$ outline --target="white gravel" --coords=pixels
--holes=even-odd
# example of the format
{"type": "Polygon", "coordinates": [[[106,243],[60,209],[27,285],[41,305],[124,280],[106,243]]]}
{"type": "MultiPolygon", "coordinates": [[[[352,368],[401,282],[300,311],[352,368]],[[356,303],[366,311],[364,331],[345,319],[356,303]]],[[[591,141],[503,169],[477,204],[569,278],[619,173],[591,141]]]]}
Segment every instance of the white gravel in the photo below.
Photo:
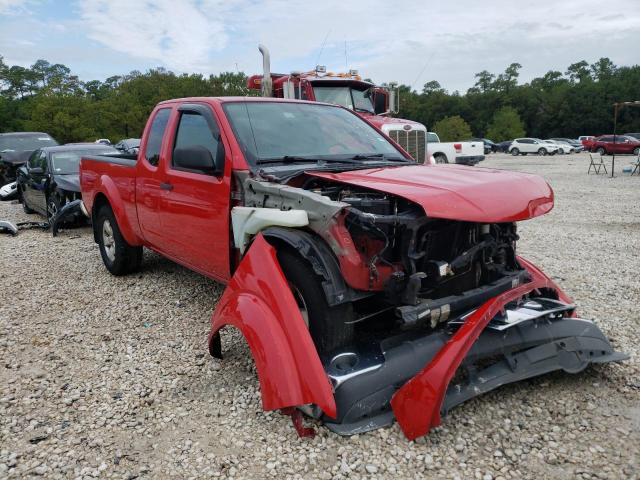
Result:
{"type": "MultiPolygon", "coordinates": [[[[223,335],[224,361],[213,360],[205,350],[210,317],[222,287],[147,251],[142,273],[122,278],[111,277],[103,267],[89,228],[68,230],[55,239],[42,231],[23,231],[16,237],[0,235],[0,389],[0,479],[41,475],[48,478],[95,477],[132,478],[140,477],[337,478],[421,478],[500,479],[639,478],[640,442],[639,314],[640,290],[640,178],[621,174],[620,161],[616,178],[588,175],[586,155],[548,157],[491,155],[482,166],[522,170],[543,175],[556,190],[556,207],[548,216],[520,224],[520,252],[538,264],[573,296],[583,317],[595,319],[617,348],[633,355],[627,363],[592,367],[577,376],[557,373],[503,388],[456,408],[430,436],[408,443],[397,425],[359,436],[341,438],[320,426],[315,440],[298,439],[288,417],[261,411],[258,381],[248,349],[239,334],[228,331],[223,335]]],[[[23,214],[20,205],[0,202],[0,218],[18,221],[37,218],[23,214]]]]}

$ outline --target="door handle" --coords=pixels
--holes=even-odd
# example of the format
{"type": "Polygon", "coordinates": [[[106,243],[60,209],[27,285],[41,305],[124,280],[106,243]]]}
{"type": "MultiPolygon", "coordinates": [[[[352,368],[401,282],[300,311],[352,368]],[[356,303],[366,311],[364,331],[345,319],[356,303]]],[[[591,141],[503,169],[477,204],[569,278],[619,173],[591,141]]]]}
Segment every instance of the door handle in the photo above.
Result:
{"type": "Polygon", "coordinates": [[[160,183],[160,188],[163,190],[170,191],[173,189],[173,185],[169,183],[160,183]]]}

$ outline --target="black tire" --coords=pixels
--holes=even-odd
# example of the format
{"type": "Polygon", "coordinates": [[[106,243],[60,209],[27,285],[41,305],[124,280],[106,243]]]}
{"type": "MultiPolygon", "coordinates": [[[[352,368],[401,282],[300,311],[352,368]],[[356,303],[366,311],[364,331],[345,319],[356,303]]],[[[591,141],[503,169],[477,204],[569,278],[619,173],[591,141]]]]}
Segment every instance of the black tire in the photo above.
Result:
{"type": "Polygon", "coordinates": [[[57,213],[61,208],[63,204],[59,197],[54,192],[51,196],[47,197],[46,202],[47,220],[50,224],[57,213]]]}
{"type": "Polygon", "coordinates": [[[132,246],[128,244],[122,235],[114,215],[111,209],[108,205],[103,205],[99,210],[96,217],[96,222],[94,226],[103,262],[108,271],[115,276],[119,276],[136,271],[140,268],[142,261],[142,257],[143,251],[141,246],[132,246]]]}
{"type": "Polygon", "coordinates": [[[595,151],[601,155],[605,155],[606,154],[606,150],[602,147],[600,147],[595,150],[595,151]]]}
{"type": "Polygon", "coordinates": [[[518,156],[520,153],[519,149],[514,147],[515,148],[511,149],[510,153],[514,156],[518,156]]]}
{"type": "Polygon", "coordinates": [[[354,334],[354,325],[348,322],[353,319],[353,306],[349,303],[343,304],[331,307],[327,304],[320,278],[313,270],[310,264],[298,255],[287,250],[279,250],[278,255],[278,260],[285,276],[288,281],[305,320],[308,324],[311,336],[319,352],[329,352],[352,342],[354,334]]]}
{"type": "Polygon", "coordinates": [[[544,148],[540,148],[537,153],[539,153],[537,154],[543,156],[547,155],[547,150],[544,148]]]}
{"type": "Polygon", "coordinates": [[[23,210],[26,214],[33,214],[36,212],[28,206],[25,199],[20,186],[18,186],[18,192],[19,200],[22,204],[23,210]]]}
{"type": "Polygon", "coordinates": [[[640,151],[640,147],[636,147],[633,151],[633,154],[637,156],[638,154],[639,156],[640,151]]]}
{"type": "Polygon", "coordinates": [[[437,164],[448,164],[448,158],[443,154],[436,154],[435,156],[434,154],[434,159],[437,164]]]}

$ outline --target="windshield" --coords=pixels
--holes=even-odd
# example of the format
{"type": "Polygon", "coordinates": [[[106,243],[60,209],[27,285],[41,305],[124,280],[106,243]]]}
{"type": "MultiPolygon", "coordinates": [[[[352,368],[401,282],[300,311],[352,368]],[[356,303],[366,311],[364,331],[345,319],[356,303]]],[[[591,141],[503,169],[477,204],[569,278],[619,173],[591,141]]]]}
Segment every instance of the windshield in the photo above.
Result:
{"type": "Polygon", "coordinates": [[[320,102],[330,103],[342,106],[352,110],[361,111],[365,111],[371,113],[375,113],[371,98],[366,96],[367,90],[357,90],[347,86],[337,86],[313,85],[315,99],[320,102]]]}
{"type": "Polygon", "coordinates": [[[51,137],[45,134],[34,134],[30,135],[0,136],[0,152],[7,151],[32,151],[43,147],[54,146],[59,144],[51,137]]]}
{"type": "Polygon", "coordinates": [[[98,149],[84,150],[77,150],[65,152],[53,153],[51,159],[52,173],[60,175],[69,174],[79,174],[79,163],[82,156],[91,155],[108,155],[119,154],[118,150],[111,148],[103,150],[98,149]]]}
{"type": "Polygon", "coordinates": [[[380,158],[409,161],[388,141],[372,127],[354,114],[340,108],[310,103],[260,102],[243,102],[239,103],[225,103],[224,108],[240,145],[249,163],[256,165],[263,160],[296,157],[304,157],[313,160],[328,158],[347,158],[355,156],[375,156],[380,158]]]}

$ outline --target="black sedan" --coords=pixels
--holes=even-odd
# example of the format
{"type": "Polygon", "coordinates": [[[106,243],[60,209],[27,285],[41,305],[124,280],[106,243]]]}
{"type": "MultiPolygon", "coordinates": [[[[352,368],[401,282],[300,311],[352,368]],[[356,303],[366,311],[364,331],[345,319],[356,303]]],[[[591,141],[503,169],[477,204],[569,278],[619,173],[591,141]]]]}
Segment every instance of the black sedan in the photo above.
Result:
{"type": "Polygon", "coordinates": [[[18,194],[26,213],[39,213],[46,216],[50,222],[59,210],[68,202],[80,199],[79,164],[82,155],[114,155],[120,153],[115,148],[98,144],[72,144],[38,149],[32,153],[26,164],[18,170],[18,194]]]}
{"type": "Polygon", "coordinates": [[[127,154],[132,154],[137,155],[140,145],[140,138],[127,138],[129,139],[124,139],[115,144],[115,148],[127,154]]]}
{"type": "Polygon", "coordinates": [[[32,153],[37,149],[50,146],[55,146],[59,144],[49,135],[41,132],[12,132],[8,133],[0,133],[0,186],[10,182],[15,181],[17,169],[24,164],[32,153]]]}

